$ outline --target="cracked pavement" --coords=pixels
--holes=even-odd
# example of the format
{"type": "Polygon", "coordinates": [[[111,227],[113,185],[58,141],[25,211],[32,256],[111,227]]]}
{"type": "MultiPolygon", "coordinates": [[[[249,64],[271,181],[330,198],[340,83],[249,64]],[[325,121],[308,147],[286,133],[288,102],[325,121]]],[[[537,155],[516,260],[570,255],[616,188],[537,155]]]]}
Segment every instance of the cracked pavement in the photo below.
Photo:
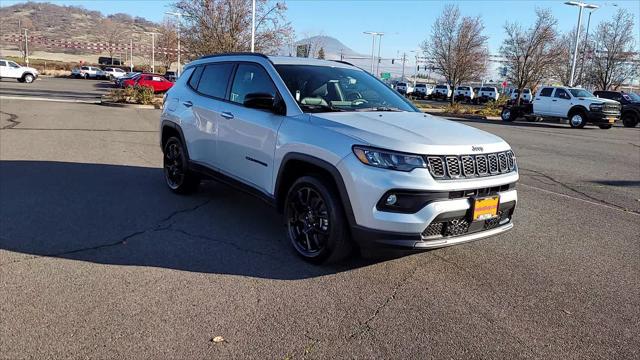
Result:
{"type": "Polygon", "coordinates": [[[517,155],[522,174],[514,230],[503,235],[453,247],[385,259],[355,259],[340,265],[320,267],[304,263],[295,256],[286,241],[280,216],[264,202],[214,182],[206,182],[197,194],[185,197],[172,194],[163,185],[157,129],[158,112],[50,102],[1,100],[0,109],[0,359],[39,358],[273,358],[278,359],[377,358],[640,358],[640,263],[640,128],[603,130],[591,127],[580,131],[550,124],[505,124],[482,121],[465,121],[470,125],[495,133],[509,141],[517,155]],[[225,342],[211,341],[221,335],[225,342]]]}

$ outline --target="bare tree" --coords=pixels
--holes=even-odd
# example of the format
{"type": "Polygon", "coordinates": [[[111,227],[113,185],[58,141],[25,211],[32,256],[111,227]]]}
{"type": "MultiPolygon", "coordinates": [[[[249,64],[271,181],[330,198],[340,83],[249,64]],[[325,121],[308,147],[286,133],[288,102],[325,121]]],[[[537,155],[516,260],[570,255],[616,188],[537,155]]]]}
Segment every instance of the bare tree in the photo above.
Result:
{"type": "Polygon", "coordinates": [[[125,31],[123,29],[122,25],[109,18],[105,18],[107,19],[102,20],[99,26],[99,30],[102,36],[102,40],[106,43],[106,47],[109,57],[113,58],[121,41],[126,35],[125,31]]]}
{"type": "MultiPolygon", "coordinates": [[[[571,71],[573,51],[575,43],[576,28],[573,28],[570,32],[564,33],[557,38],[556,48],[558,52],[557,57],[557,61],[551,68],[551,75],[562,84],[566,86],[570,86],[571,71]]],[[[580,66],[583,64],[579,63],[576,65],[580,66]]],[[[584,37],[581,42],[585,40],[584,37]]]]}
{"type": "Polygon", "coordinates": [[[160,26],[156,44],[157,48],[156,56],[159,61],[166,70],[170,69],[172,63],[177,62],[177,32],[178,30],[176,22],[170,19],[165,19],[160,26]]]}
{"type": "Polygon", "coordinates": [[[325,59],[325,54],[324,49],[323,47],[319,47],[321,48],[319,49],[317,58],[320,59],[325,59]]]}
{"type": "Polygon", "coordinates": [[[434,71],[444,77],[451,86],[455,87],[464,82],[481,78],[486,72],[486,63],[479,60],[488,58],[487,37],[482,34],[484,27],[482,21],[479,17],[462,17],[458,7],[454,5],[447,5],[441,15],[436,20],[432,27],[431,37],[425,40],[422,45],[422,49],[430,60],[434,71]]]}
{"type": "Polygon", "coordinates": [[[634,18],[632,14],[625,9],[618,9],[616,15],[609,21],[601,22],[598,26],[592,39],[595,49],[591,63],[592,65],[590,74],[593,78],[593,83],[597,89],[602,90],[617,89],[626,81],[634,76],[638,71],[638,65],[633,63],[634,57],[634,30],[634,18]]]}
{"type": "MultiPolygon", "coordinates": [[[[251,1],[239,0],[180,0],[173,6],[179,11],[185,15],[185,25],[182,32],[182,39],[191,55],[195,57],[208,54],[223,52],[246,51],[250,49],[252,14],[251,1]]],[[[266,53],[276,53],[283,46],[293,30],[285,17],[286,7],[285,3],[277,3],[267,0],[258,0],[256,8],[256,30],[255,45],[256,51],[266,53]]]]}
{"type": "MultiPolygon", "coordinates": [[[[508,23],[504,26],[506,37],[499,51],[506,61],[507,79],[516,86],[521,95],[525,87],[534,90],[542,81],[551,77],[558,63],[564,61],[568,63],[568,59],[562,58],[557,39],[556,20],[548,9],[536,9],[536,21],[528,30],[516,23],[508,23]]],[[[517,104],[521,103],[518,97],[517,104]]]]}

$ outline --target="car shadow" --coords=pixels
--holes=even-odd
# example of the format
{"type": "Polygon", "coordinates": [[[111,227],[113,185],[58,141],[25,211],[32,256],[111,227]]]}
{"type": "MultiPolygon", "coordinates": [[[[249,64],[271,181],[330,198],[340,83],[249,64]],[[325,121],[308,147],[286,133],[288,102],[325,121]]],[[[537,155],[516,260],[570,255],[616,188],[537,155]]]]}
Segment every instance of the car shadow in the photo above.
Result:
{"type": "Polygon", "coordinates": [[[590,181],[593,183],[603,185],[619,187],[640,187],[640,181],[636,180],[598,180],[594,181],[590,181]]]}
{"type": "MultiPolygon", "coordinates": [[[[507,122],[499,120],[474,119],[468,118],[450,118],[445,116],[446,119],[462,122],[476,123],[491,124],[499,124],[505,126],[522,127],[541,128],[564,129],[569,129],[573,130],[568,124],[564,124],[557,122],[549,122],[545,121],[539,122],[528,122],[525,120],[519,120],[512,122],[507,122]]],[[[580,130],[601,130],[596,126],[590,124],[580,130]]]]}
{"type": "Polygon", "coordinates": [[[106,82],[102,81],[104,82],[95,83],[92,85],[96,88],[103,89],[112,89],[116,88],[115,84],[111,82],[106,82]]]}
{"type": "Polygon", "coordinates": [[[315,266],[300,259],[293,251],[285,236],[282,219],[274,208],[260,200],[213,181],[203,181],[199,193],[187,196],[176,195],[169,191],[163,181],[162,169],[131,166],[37,161],[0,161],[0,255],[0,266],[13,262],[30,261],[45,256],[101,264],[152,267],[194,272],[249,276],[260,278],[293,280],[327,275],[369,265],[379,261],[393,258],[404,254],[391,254],[383,258],[367,259],[356,257],[337,265],[315,266]]]}

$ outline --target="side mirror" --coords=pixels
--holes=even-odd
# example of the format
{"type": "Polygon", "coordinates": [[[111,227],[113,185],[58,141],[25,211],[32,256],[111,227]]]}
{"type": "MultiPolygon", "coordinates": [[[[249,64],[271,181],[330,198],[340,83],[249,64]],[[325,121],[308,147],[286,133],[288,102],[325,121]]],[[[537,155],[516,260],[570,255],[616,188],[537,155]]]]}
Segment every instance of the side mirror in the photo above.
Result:
{"type": "Polygon", "coordinates": [[[286,113],[282,100],[270,94],[264,93],[250,93],[245,95],[243,104],[245,107],[257,109],[267,110],[272,112],[278,114],[282,115],[286,113]]]}

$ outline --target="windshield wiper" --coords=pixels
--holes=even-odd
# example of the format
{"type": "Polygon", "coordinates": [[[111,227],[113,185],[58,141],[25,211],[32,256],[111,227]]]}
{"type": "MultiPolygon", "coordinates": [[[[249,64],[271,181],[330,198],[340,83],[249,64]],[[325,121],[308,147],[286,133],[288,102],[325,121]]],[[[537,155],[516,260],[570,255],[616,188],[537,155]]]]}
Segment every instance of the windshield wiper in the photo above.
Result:
{"type": "Polygon", "coordinates": [[[356,109],[356,111],[383,111],[398,112],[402,112],[403,110],[396,107],[379,106],[377,107],[364,108],[356,109]]]}
{"type": "Polygon", "coordinates": [[[300,106],[307,109],[312,111],[313,112],[341,112],[346,111],[346,110],[333,107],[334,106],[320,104],[316,105],[306,104],[300,104],[300,106]]]}

